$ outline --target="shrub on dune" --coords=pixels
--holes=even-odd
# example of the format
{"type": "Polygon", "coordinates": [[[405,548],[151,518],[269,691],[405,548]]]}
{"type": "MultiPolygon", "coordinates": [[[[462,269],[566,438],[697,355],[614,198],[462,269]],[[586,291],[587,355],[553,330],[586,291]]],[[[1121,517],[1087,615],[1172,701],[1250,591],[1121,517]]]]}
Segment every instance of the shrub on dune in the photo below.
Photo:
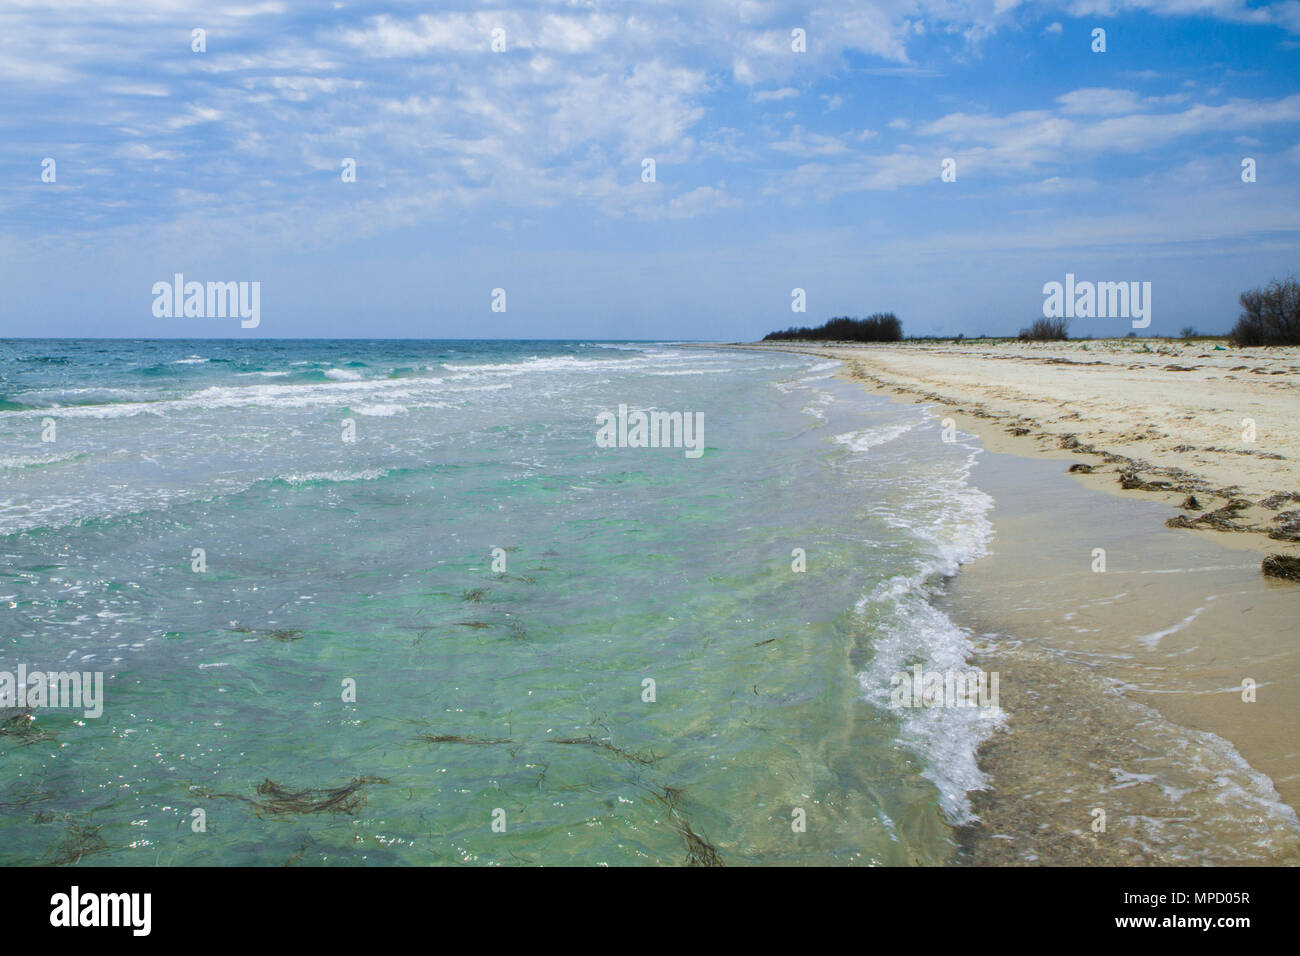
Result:
{"type": "Polygon", "coordinates": [[[1068,320],[1064,318],[1039,318],[1030,327],[1021,329],[1018,338],[1022,341],[1059,341],[1068,339],[1068,320]]]}
{"type": "Polygon", "coordinates": [[[1242,293],[1239,300],[1243,310],[1230,335],[1232,342],[1241,347],[1300,344],[1300,281],[1293,277],[1283,281],[1275,280],[1267,286],[1242,293]]]}

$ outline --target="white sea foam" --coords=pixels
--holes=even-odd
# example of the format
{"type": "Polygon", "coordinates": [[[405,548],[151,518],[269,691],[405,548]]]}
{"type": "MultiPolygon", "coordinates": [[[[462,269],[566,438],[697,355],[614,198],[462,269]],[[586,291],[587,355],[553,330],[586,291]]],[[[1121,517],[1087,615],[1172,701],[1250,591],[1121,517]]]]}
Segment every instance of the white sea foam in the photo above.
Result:
{"type": "Polygon", "coordinates": [[[877,426],[836,435],[834,439],[837,443],[845,445],[855,452],[865,452],[870,449],[893,441],[915,428],[915,423],[903,422],[877,426]]]}
{"type": "Polygon", "coordinates": [[[1168,628],[1138,637],[1137,641],[1152,650],[1156,649],[1162,639],[1182,630],[1194,621],[1206,610],[1206,605],[1197,608],[1184,619],[1168,628]]]}
{"type": "Polygon", "coordinates": [[[317,471],[279,475],[275,479],[295,486],[316,483],[342,483],[373,480],[384,477],[389,473],[388,469],[371,468],[351,472],[335,470],[331,471],[317,471]]]}
{"type": "MultiPolygon", "coordinates": [[[[873,659],[857,677],[867,699],[881,708],[891,709],[891,678],[919,664],[925,672],[968,672],[974,647],[970,635],[931,603],[943,578],[957,573],[960,565],[986,553],[993,529],[989,516],[993,499],[968,483],[980,450],[972,446],[959,444],[942,446],[949,452],[932,460],[915,456],[910,460],[920,472],[908,480],[908,492],[879,505],[877,516],[926,546],[911,571],[881,582],[859,601],[856,608],[873,636],[873,659]]],[[[976,760],[979,746],[1006,718],[997,706],[900,708],[896,711],[901,725],[900,742],[917,753],[924,765],[923,775],[938,787],[942,811],[954,825],[973,819],[968,792],[983,788],[988,783],[976,760]]],[[[836,440],[860,452],[897,439],[933,417],[925,411],[925,420],[891,423],[836,436],[836,440]]]]}
{"type": "MultiPolygon", "coordinates": [[[[892,678],[919,663],[924,671],[944,673],[970,671],[968,660],[974,649],[969,635],[929,602],[929,575],[922,570],[915,575],[897,577],[883,583],[863,600],[859,608],[874,633],[872,662],[857,676],[867,699],[883,709],[891,708],[892,678]]],[[[922,774],[934,783],[939,792],[940,805],[949,821],[957,825],[973,818],[968,792],[986,787],[986,777],[976,762],[979,745],[1006,719],[1003,710],[995,707],[926,707],[897,709],[901,725],[900,743],[916,752],[924,764],[922,774]]]]}
{"type": "Polygon", "coordinates": [[[84,456],[79,453],[67,453],[65,454],[28,455],[0,455],[0,469],[17,469],[50,465],[75,460],[84,456]]]}
{"type": "Polygon", "coordinates": [[[15,402],[31,406],[39,412],[48,412],[49,408],[69,405],[74,407],[106,402],[145,401],[154,398],[156,393],[143,389],[129,389],[109,387],[63,387],[29,391],[14,397],[15,402]]]}
{"type": "MultiPolygon", "coordinates": [[[[1282,799],[1270,777],[1251,766],[1229,741],[1210,732],[1183,727],[1167,720],[1151,708],[1125,696],[1125,704],[1144,716],[1138,723],[1142,738],[1173,761],[1167,773],[1183,785],[1177,787],[1167,783],[1160,784],[1168,809],[1182,811],[1154,816],[1137,816],[1134,821],[1145,841],[1159,846],[1163,854],[1187,863],[1205,863],[1208,853],[1239,853],[1239,862],[1257,865],[1287,857],[1286,843],[1293,849],[1300,844],[1300,821],[1294,809],[1282,799]],[[1226,826],[1235,834],[1235,839],[1206,844],[1205,829],[1226,826]]],[[[1145,776],[1117,768],[1111,769],[1118,789],[1146,783],[1145,776]]]]}

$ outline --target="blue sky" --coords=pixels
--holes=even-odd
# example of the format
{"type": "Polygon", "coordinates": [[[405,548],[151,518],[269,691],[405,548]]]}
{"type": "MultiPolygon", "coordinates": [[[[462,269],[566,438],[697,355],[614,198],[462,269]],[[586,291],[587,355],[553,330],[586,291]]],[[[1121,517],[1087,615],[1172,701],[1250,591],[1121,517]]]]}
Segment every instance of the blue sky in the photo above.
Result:
{"type": "MultiPolygon", "coordinates": [[[[1152,282],[1153,334],[1225,331],[1235,319],[1241,290],[1300,270],[1300,0],[1082,0],[1061,4],[992,0],[883,0],[869,3],[601,2],[404,4],[65,0],[54,5],[5,0],[0,26],[0,336],[755,338],[770,329],[892,309],[910,334],[1010,334],[1042,313],[1044,283],[1065,278],[1152,282]],[[245,331],[235,319],[155,318],[151,287],[180,271],[188,280],[261,282],[261,325],[245,331]],[[806,289],[807,313],[791,313],[791,289],[806,289]],[[1257,182],[1241,182],[1242,158],[1256,160],[1257,182]],[[342,159],[356,159],[357,182],[342,182],[342,159]],[[940,163],[955,158],[957,181],[941,182],[940,163]],[[506,312],[491,311],[492,289],[506,289],[506,312]],[[1106,53],[1092,53],[1092,30],[1106,30],[1106,53]],[[791,50],[793,29],[806,31],[806,53],[791,50]],[[643,159],[655,159],[656,182],[642,182],[643,159]],[[192,51],[193,29],[206,30],[206,52],[192,51]],[[55,159],[55,182],[41,181],[44,158],[55,159]],[[491,50],[495,28],[505,30],[505,52],[491,50]]],[[[1125,334],[1123,319],[1075,320],[1073,335],[1125,334]]]]}

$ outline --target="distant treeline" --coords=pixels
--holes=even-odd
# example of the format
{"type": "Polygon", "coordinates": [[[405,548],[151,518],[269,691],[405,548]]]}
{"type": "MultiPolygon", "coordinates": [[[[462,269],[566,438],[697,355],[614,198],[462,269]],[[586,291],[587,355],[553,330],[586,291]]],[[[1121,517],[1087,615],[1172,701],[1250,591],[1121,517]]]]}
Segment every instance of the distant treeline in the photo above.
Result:
{"type": "Polygon", "coordinates": [[[836,317],[816,328],[800,327],[791,327],[783,331],[769,332],[762,341],[804,340],[875,342],[896,342],[903,339],[901,321],[891,313],[876,313],[866,318],[836,317]]]}
{"type": "MultiPolygon", "coordinates": [[[[1227,337],[1233,344],[1244,347],[1300,344],[1300,280],[1293,276],[1244,293],[1239,297],[1242,310],[1238,321],[1227,337]]],[[[762,341],[818,341],[897,342],[903,339],[901,321],[891,313],[876,313],[866,318],[836,317],[815,328],[793,327],[768,333],[762,341]]],[[[1069,338],[1067,320],[1059,318],[1038,318],[1029,326],[1020,330],[1018,338],[1023,341],[1059,341],[1069,338]]],[[[1198,338],[1194,328],[1185,327],[1181,333],[1182,339],[1198,338]]],[[[1135,337],[1136,333],[1130,332],[1127,337],[1135,337]]]]}

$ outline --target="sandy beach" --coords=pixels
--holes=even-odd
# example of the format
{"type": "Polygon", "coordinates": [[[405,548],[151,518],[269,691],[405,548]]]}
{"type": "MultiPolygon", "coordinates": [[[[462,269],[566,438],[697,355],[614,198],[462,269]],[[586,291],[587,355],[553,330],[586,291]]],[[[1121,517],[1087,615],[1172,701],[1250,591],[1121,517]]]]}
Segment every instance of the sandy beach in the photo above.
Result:
{"type": "Polygon", "coordinates": [[[1271,553],[1300,553],[1300,388],[1300,348],[1236,349],[1201,341],[1113,339],[1046,343],[990,342],[878,345],[756,345],[750,347],[794,350],[845,361],[844,374],[873,390],[902,399],[936,405],[962,429],[977,434],[987,449],[1067,460],[1075,464],[1074,475],[1093,486],[1170,504],[1168,517],[1194,530],[1226,533],[1225,543],[1271,553]]]}
{"type": "Polygon", "coordinates": [[[841,374],[896,400],[923,403],[979,439],[986,450],[972,480],[995,499],[993,553],[964,566],[944,593],[945,612],[979,638],[981,668],[1000,672],[1008,723],[979,752],[991,786],[975,799],[980,822],[961,831],[962,859],[975,864],[1297,863],[1300,852],[1293,835],[1265,825],[1260,809],[1271,801],[1300,806],[1300,658],[1295,617],[1300,585],[1262,574],[1261,554],[1297,554],[1300,442],[1293,424],[1300,414],[1300,349],[1216,350],[1213,343],[1115,340],[1045,344],[975,343],[816,346],[795,349],[846,363],[841,374]],[[1217,834],[1214,846],[1186,838],[1192,825],[1217,834]],[[1107,831],[1094,832],[1098,809],[1108,814],[1107,831]],[[1243,700],[1243,685],[1254,681],[1255,700],[1243,700]]]}

